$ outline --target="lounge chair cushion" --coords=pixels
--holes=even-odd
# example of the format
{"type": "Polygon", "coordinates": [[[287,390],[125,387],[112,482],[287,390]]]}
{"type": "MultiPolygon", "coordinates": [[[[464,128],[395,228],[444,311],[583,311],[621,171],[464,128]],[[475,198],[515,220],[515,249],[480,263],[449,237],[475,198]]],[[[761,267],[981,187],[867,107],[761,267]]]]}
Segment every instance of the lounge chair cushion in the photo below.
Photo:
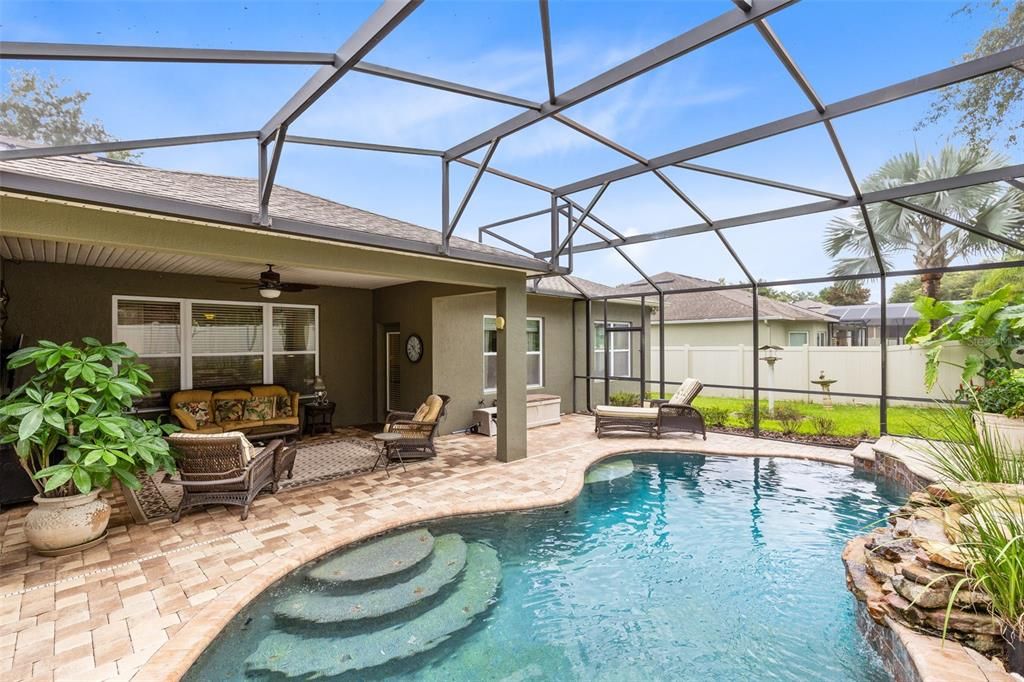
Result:
{"type": "Polygon", "coordinates": [[[672,405],[689,405],[695,397],[699,394],[703,387],[703,384],[694,378],[687,378],[678,388],[668,403],[672,405]]]}
{"type": "Polygon", "coordinates": [[[417,421],[432,422],[437,421],[440,415],[441,410],[443,406],[443,401],[437,394],[431,394],[426,400],[424,404],[427,408],[426,413],[419,418],[413,418],[417,421]]]}
{"type": "Polygon", "coordinates": [[[244,466],[256,456],[256,448],[245,437],[243,433],[236,431],[227,431],[220,433],[200,433],[176,432],[169,437],[171,441],[183,439],[198,438],[210,439],[211,438],[240,441],[242,464],[244,466]]]}
{"type": "Polygon", "coordinates": [[[595,411],[598,416],[612,417],[633,419],[656,420],[660,411],[656,408],[609,406],[597,406],[595,411]]]}

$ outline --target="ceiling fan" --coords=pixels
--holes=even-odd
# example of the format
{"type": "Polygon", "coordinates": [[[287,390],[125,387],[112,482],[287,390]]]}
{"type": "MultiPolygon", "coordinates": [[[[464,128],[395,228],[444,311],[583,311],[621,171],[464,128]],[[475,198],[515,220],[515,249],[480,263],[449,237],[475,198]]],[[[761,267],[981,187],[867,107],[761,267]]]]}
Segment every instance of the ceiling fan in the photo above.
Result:
{"type": "Polygon", "coordinates": [[[320,288],[316,285],[302,284],[298,283],[282,282],[280,273],[273,271],[273,264],[267,264],[268,269],[260,273],[258,283],[254,285],[243,287],[245,289],[254,288],[258,289],[261,297],[269,299],[275,299],[279,297],[282,292],[297,292],[305,290],[310,290],[320,288]]]}

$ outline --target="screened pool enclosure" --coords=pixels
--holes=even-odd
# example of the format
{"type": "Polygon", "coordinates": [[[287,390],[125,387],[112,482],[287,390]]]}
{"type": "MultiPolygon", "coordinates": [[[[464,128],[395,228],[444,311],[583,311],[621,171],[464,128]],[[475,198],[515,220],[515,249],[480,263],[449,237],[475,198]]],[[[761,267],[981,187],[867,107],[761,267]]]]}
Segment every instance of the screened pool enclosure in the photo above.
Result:
{"type": "MultiPolygon", "coordinates": [[[[568,89],[557,90],[549,2],[539,1],[539,42],[543,47],[547,91],[532,100],[365,61],[369,53],[423,4],[422,0],[387,0],[334,52],[186,48],[25,42],[0,42],[0,59],[13,60],[318,66],[316,73],[258,128],[222,133],[0,150],[0,161],[238,141],[254,141],[252,167],[258,182],[257,211],[249,217],[196,203],[184,217],[395,250],[516,267],[524,262],[518,253],[545,263],[547,273],[533,279],[562,278],[575,292],[574,315],[585,320],[586,348],[574,348],[576,381],[584,384],[586,408],[608,399],[613,386],[632,384],[639,393],[668,393],[685,378],[666,369],[666,297],[720,291],[748,292],[751,308],[737,383],[706,381],[708,386],[752,398],[754,433],[760,428],[760,400],[768,390],[801,398],[815,392],[805,386],[767,384],[759,349],[767,343],[759,293],[771,288],[867,281],[883,304],[879,307],[877,357],[858,369],[878,377],[867,391],[833,389],[832,395],[877,404],[879,432],[889,432],[889,404],[922,401],[930,396],[890,391],[890,343],[885,302],[894,284],[910,278],[1024,266],[1023,226],[992,231],[981,221],[967,221],[944,209],[940,196],[975,187],[992,201],[1017,202],[1024,185],[1021,158],[998,157],[1006,163],[964,173],[945,173],[879,187],[858,180],[844,145],[842,125],[849,119],[864,127],[877,124],[871,111],[977,79],[1024,76],[1024,47],[1014,47],[834,101],[823,99],[768,21],[789,11],[797,0],[734,0],[721,14],[568,89]],[[805,106],[797,113],[653,155],[644,154],[578,121],[573,108],[740,32],[758,37],[801,94],[805,106]],[[271,202],[283,150],[296,145],[435,158],[439,167],[440,245],[430,249],[387,234],[356,230],[321,229],[273,216],[271,202]],[[400,146],[381,140],[350,140],[292,134],[290,127],[349,72],[513,107],[520,112],[447,148],[400,146]],[[562,185],[538,181],[492,164],[502,147],[536,125],[561,126],[618,155],[621,165],[562,185]],[[777,155],[788,140],[799,146],[817,144],[846,179],[847,188],[826,190],[720,167],[714,160],[739,147],[777,155]],[[670,194],[691,222],[680,226],[624,225],[601,216],[602,200],[618,186],[637,181],[670,194]],[[678,289],[660,279],[643,263],[641,246],[652,244],[678,255],[681,270],[710,248],[728,254],[738,279],[678,289]],[[837,258],[849,267],[838,271],[826,257],[815,263],[796,258],[786,263],[766,261],[757,244],[824,238],[806,230],[807,220],[845,220],[853,236],[837,258]],[[535,191],[539,201],[521,213],[483,224],[469,222],[467,212],[484,177],[535,191]],[[880,235],[879,223],[904,217],[928,219],[950,257],[937,265],[918,255],[909,261],[893,255],[922,245],[894,243],[880,235]],[[690,188],[699,179],[718,182],[738,198],[755,189],[781,192],[786,204],[719,219],[690,188]],[[612,253],[635,272],[636,284],[598,294],[571,278],[581,260],[612,253]],[[608,302],[621,299],[652,308],[650,324],[629,325],[608,317],[608,302]],[[466,235],[519,253],[469,252],[453,243],[453,235],[466,235]],[[639,363],[616,362],[616,351],[640,348],[639,363]],[[455,183],[456,169],[469,179],[455,183]],[[959,247],[966,257],[951,256],[959,247]]],[[[4,189],[175,215],[164,201],[141,193],[111,192],[4,169],[0,181],[4,189]]]]}

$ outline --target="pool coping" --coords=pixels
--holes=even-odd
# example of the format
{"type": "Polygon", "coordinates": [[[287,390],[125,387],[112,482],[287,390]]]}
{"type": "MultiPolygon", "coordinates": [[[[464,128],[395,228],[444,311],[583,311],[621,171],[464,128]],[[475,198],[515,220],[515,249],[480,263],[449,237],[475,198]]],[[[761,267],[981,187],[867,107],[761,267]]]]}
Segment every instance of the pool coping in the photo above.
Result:
{"type": "MultiPolygon", "coordinates": [[[[448,509],[411,513],[399,519],[379,520],[347,533],[339,534],[275,559],[255,569],[242,580],[230,586],[204,606],[187,624],[168,639],[135,674],[134,679],[180,679],[236,614],[274,583],[295,569],[330,552],[398,528],[434,521],[485,514],[536,510],[568,503],[577,498],[583,489],[586,471],[597,463],[613,457],[646,452],[662,452],[689,455],[724,456],[749,458],[766,457],[811,461],[854,468],[854,460],[849,454],[815,453],[809,448],[805,454],[796,449],[791,453],[717,451],[704,442],[694,449],[695,442],[686,440],[653,440],[639,448],[636,442],[617,447],[612,438],[574,444],[508,463],[495,463],[492,467],[513,468],[535,465],[544,458],[556,456],[566,451],[588,446],[594,450],[593,455],[571,462],[560,484],[543,499],[509,503],[485,499],[469,500],[451,505],[448,509]],[[592,446],[607,443],[610,451],[592,446]]],[[[457,476],[472,476],[474,471],[457,476]]]]}

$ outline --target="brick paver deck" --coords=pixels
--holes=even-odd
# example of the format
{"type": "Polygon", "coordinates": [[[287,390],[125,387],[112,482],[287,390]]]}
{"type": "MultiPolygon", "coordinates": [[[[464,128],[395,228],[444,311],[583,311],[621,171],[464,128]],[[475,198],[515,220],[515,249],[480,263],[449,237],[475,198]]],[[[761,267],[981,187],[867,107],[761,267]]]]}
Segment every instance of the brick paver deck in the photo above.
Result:
{"type": "Polygon", "coordinates": [[[240,522],[236,508],[212,507],[187,515],[177,525],[165,520],[146,525],[131,525],[124,513],[114,513],[107,542],[85,552],[51,559],[34,555],[26,545],[22,528],[27,506],[0,513],[0,680],[177,679],[230,618],[265,587],[294,568],[334,548],[404,524],[452,515],[518,509],[563,503],[579,494],[585,469],[596,460],[613,453],[648,450],[670,450],[741,455],[784,456],[851,464],[851,456],[840,450],[710,433],[707,441],[683,435],[659,440],[631,437],[595,439],[592,418],[569,415],[562,424],[529,431],[529,458],[506,464],[495,461],[495,439],[469,435],[441,438],[438,459],[410,466],[407,473],[392,468],[390,479],[381,471],[258,498],[247,521],[240,522]]]}

